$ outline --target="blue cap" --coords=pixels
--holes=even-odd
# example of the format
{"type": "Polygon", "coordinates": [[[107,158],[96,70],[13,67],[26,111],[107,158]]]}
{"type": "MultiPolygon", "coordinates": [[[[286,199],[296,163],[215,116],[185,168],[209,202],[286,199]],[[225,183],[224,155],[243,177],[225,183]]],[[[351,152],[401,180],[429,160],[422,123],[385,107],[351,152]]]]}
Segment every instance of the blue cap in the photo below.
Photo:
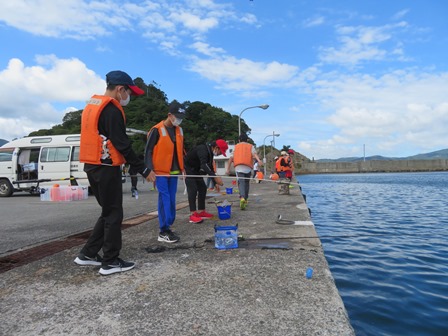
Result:
{"type": "Polygon", "coordinates": [[[116,85],[124,85],[128,86],[130,90],[131,90],[133,95],[140,95],[144,94],[144,91],[135,85],[135,84],[131,77],[126,73],[122,71],[110,71],[106,76],[106,82],[108,86],[109,84],[116,85]]]}

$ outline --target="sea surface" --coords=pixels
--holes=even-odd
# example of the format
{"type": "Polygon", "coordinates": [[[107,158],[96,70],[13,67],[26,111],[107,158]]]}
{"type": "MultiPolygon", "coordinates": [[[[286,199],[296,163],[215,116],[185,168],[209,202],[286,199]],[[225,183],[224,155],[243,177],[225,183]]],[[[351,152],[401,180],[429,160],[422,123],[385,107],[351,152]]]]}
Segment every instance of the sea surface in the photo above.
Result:
{"type": "Polygon", "coordinates": [[[298,178],[312,215],[312,220],[321,239],[329,266],[353,326],[357,335],[448,335],[448,172],[420,173],[331,174],[309,175],[299,175],[298,178]]]}

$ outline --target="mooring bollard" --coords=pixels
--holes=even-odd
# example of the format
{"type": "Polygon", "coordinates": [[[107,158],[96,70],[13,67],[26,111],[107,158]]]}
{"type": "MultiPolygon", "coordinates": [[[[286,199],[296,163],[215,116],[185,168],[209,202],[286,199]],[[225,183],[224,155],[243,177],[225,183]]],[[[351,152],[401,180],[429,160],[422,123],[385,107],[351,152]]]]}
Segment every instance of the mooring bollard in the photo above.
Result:
{"type": "Polygon", "coordinates": [[[277,182],[279,186],[278,190],[279,195],[288,195],[290,194],[290,190],[289,185],[290,187],[290,181],[287,179],[281,179],[277,182]]]}

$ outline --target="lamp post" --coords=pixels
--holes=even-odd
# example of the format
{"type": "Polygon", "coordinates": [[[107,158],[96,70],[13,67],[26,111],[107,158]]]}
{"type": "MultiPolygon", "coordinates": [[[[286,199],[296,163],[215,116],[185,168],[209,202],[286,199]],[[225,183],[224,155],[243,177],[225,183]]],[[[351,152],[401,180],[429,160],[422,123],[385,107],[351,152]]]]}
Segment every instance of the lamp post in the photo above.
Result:
{"type": "Polygon", "coordinates": [[[239,115],[238,123],[239,133],[239,137],[241,134],[241,116],[243,113],[245,111],[249,109],[256,108],[266,109],[270,106],[268,104],[265,104],[256,106],[248,107],[242,110],[239,115]]]}
{"type": "Polygon", "coordinates": [[[266,159],[265,146],[265,142],[266,138],[271,137],[274,139],[272,140],[273,142],[275,138],[273,137],[277,137],[281,135],[279,134],[275,134],[273,131],[273,134],[269,135],[266,136],[263,141],[263,145],[264,153],[263,157],[264,163],[264,174],[266,178],[266,159]]]}

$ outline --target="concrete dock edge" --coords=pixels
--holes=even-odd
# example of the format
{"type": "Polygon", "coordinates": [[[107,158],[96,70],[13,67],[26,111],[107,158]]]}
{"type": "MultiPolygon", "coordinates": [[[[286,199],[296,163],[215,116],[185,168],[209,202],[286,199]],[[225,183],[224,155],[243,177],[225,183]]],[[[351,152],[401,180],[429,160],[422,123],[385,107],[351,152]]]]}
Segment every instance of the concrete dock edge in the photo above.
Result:
{"type": "Polygon", "coordinates": [[[98,267],[81,267],[72,263],[81,246],[70,248],[59,253],[0,274],[0,334],[5,335],[349,335],[355,334],[329,268],[305,200],[298,185],[291,189],[289,195],[279,195],[276,184],[268,181],[252,185],[247,210],[239,210],[238,194],[216,194],[208,198],[207,211],[217,214],[214,202],[226,200],[232,203],[231,219],[221,221],[217,217],[200,224],[188,223],[189,207],[179,207],[173,229],[182,237],[178,244],[165,244],[157,242],[158,222],[153,213],[142,222],[134,218],[127,221],[134,224],[123,231],[122,258],[137,262],[136,268],[128,272],[105,276],[98,275],[98,267]],[[237,249],[217,250],[214,246],[214,225],[238,225],[238,233],[242,236],[237,249]],[[313,267],[313,276],[309,279],[304,275],[309,267],[313,267]],[[276,224],[279,214],[284,221],[276,224]]]}

